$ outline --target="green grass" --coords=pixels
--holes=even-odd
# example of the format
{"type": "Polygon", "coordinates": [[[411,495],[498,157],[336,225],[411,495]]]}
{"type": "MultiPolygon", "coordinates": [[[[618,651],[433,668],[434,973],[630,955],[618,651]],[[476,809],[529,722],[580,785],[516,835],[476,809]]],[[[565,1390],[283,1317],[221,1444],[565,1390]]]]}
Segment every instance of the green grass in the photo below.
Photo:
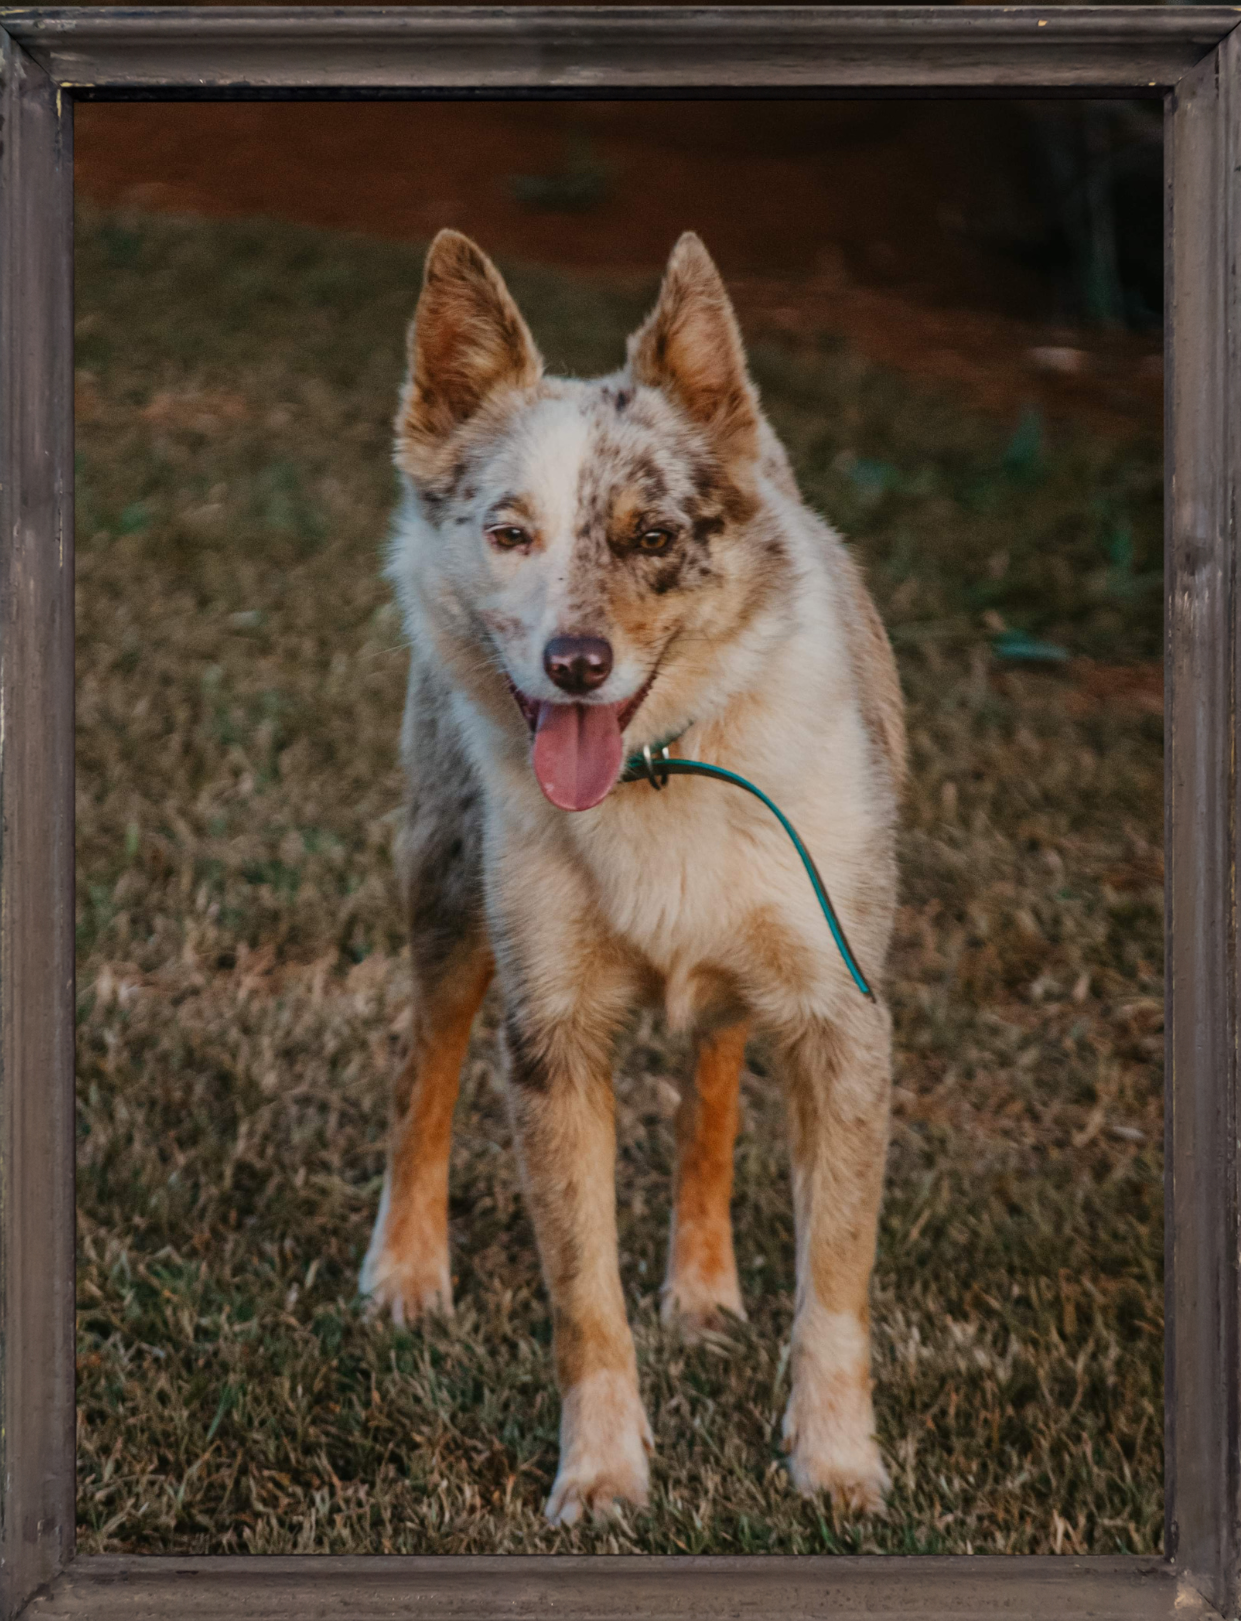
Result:
{"type": "MultiPolygon", "coordinates": [[[[1161,1539],[1161,719],[1144,697],[1159,644],[1160,447],[983,418],[872,368],[829,335],[754,357],[766,401],[810,496],[855,540],[900,652],[913,746],[893,987],[898,1048],[894,1136],[874,1292],[879,1435],[895,1481],[888,1518],[848,1521],[790,1492],[778,1445],[794,1277],[779,1096],[757,1070],[746,1076],[734,1216],[750,1324],[694,1350],[661,1331],[654,1306],[663,1264],[678,1050],[654,1025],[632,1030],[617,1065],[621,1263],[658,1450],[649,1512],[553,1532],[538,1513],[554,1472],[557,1418],[546,1306],[512,1162],[489,1005],[468,1060],[451,1179],[457,1319],[410,1334],[364,1318],[354,1292],[381,1176],[386,1086],[404,1040],[404,940],[388,852],[405,659],[377,563],[393,489],[387,444],[419,257],[399,247],[281,227],[86,216],[79,230],[79,1398],[81,1546],[92,1551],[1153,1552],[1161,1539]],[[1074,656],[1061,666],[1018,666],[992,648],[1006,633],[1053,643],[1074,656]]],[[[582,372],[612,367],[646,297],[519,268],[512,282],[553,362],[582,372]]]]}

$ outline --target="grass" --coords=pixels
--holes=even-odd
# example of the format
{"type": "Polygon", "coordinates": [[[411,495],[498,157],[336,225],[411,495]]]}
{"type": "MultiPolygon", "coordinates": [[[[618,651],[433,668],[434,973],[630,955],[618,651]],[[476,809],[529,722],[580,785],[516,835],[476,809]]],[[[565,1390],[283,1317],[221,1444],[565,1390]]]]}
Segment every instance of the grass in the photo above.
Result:
{"type": "MultiPolygon", "coordinates": [[[[793,1286],[792,1232],[778,1096],[757,1071],[746,1078],[734,1215],[750,1324],[692,1350],[658,1327],[678,1051],[653,1024],[633,1029],[618,1060],[621,1263],[658,1450],[650,1511],[554,1532],[540,1518],[557,1448],[548,1316],[509,1148],[489,1005],[468,1059],[451,1174],[457,1320],[406,1333],[363,1316],[354,1288],[380,1185],[386,1090],[405,1032],[403,934],[388,854],[405,658],[377,562],[393,488],[387,441],[419,258],[399,247],[281,227],[86,215],[78,248],[79,1514],[87,1551],[1154,1552],[1162,1522],[1161,721],[1158,713],[1160,449],[980,417],[874,369],[827,335],[755,353],[766,400],[809,493],[857,543],[896,643],[909,700],[913,759],[893,985],[898,1050],[894,1135],[874,1292],[879,1435],[895,1479],[889,1516],[852,1522],[791,1493],[777,1444],[793,1286]],[[1072,655],[1059,665],[1012,663],[995,650],[1035,641],[1072,655]]],[[[512,280],[553,360],[578,371],[611,367],[644,299],[529,269],[512,280]]]]}

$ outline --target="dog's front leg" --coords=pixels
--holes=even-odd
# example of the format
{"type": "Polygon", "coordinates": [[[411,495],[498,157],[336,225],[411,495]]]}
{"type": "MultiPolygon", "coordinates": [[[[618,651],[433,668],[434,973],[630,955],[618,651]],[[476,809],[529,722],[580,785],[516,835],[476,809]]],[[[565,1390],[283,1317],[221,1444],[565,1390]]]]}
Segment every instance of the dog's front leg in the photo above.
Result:
{"type": "Polygon", "coordinates": [[[636,1361],[619,1278],[615,1199],[615,1138],[612,1078],[598,1050],[589,1050],[565,1028],[535,1032],[510,1015],[506,1028],[513,1118],[526,1189],[552,1305],[555,1369],[562,1400],[560,1466],[545,1511],[553,1524],[573,1524],[585,1510],[603,1511],[618,1498],[640,1506],[647,1503],[651,1433],[638,1391],[636,1361]]]}
{"type": "Polygon", "coordinates": [[[817,1023],[786,1046],[785,1054],[797,1247],[797,1300],[791,1346],[792,1389],[783,1425],[793,1483],[806,1495],[826,1489],[838,1507],[859,1513],[880,1510],[889,1483],[874,1434],[869,1328],[869,1292],[888,1139],[890,1096],[890,1019],[885,1009],[857,1002],[834,1024],[817,1023]]]}

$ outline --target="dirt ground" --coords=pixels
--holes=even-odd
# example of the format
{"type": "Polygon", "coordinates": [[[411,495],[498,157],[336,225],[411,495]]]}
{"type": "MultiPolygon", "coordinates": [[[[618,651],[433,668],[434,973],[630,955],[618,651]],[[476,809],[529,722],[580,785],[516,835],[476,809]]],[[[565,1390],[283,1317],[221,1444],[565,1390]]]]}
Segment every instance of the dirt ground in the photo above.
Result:
{"type": "Polygon", "coordinates": [[[446,224],[467,231],[498,256],[591,275],[651,277],[681,230],[696,228],[720,261],[750,333],[790,337],[833,329],[870,359],[944,385],[964,399],[1009,416],[1032,404],[1051,418],[1072,417],[1107,432],[1157,428],[1163,399],[1159,336],[1076,330],[1061,320],[1062,299],[1031,243],[1038,206],[1029,156],[1030,128],[1016,103],[660,103],[573,104],[434,103],[81,105],[76,114],[77,181],[81,198],[101,206],[220,217],[263,216],[418,243],[446,224]]]}

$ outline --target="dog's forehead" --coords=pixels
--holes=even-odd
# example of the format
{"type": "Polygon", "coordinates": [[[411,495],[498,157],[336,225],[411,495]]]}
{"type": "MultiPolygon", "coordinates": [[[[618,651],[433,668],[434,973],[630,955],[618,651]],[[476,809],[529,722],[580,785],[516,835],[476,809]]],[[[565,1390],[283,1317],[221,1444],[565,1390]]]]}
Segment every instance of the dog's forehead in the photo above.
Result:
{"type": "Polygon", "coordinates": [[[589,416],[570,393],[559,393],[542,396],[517,413],[512,423],[497,470],[505,483],[524,500],[537,506],[547,519],[571,518],[582,467],[590,453],[591,433],[589,416]]]}
{"type": "Polygon", "coordinates": [[[566,383],[533,402],[514,419],[502,459],[504,479],[545,511],[567,519],[592,515],[618,501],[673,499],[693,481],[693,459],[677,430],[674,414],[650,390],[637,390],[630,384],[609,379],[591,383],[566,383]]]}

